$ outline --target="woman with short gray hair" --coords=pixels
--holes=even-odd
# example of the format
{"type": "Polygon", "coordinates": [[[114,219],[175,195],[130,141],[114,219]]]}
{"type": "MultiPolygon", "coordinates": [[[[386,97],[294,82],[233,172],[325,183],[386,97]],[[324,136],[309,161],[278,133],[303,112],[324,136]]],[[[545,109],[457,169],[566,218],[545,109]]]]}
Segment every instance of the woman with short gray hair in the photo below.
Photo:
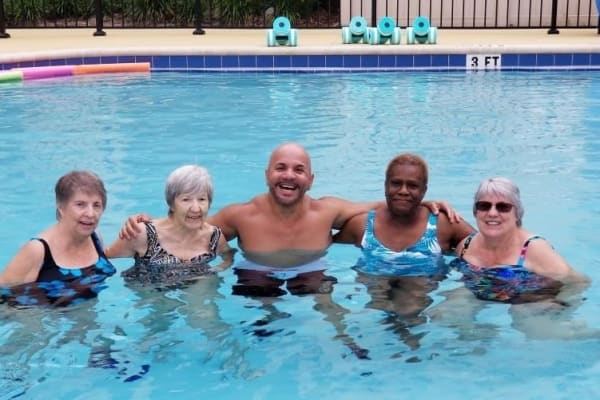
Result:
{"type": "Polygon", "coordinates": [[[165,187],[165,198],[168,208],[167,216],[148,222],[138,222],[138,227],[142,233],[132,240],[118,238],[105,252],[110,257],[134,257],[135,265],[122,273],[126,281],[154,285],[168,285],[175,284],[228,268],[233,263],[233,253],[220,229],[206,222],[213,195],[212,179],[206,169],[198,165],[185,165],[174,170],[167,179],[165,187]],[[218,256],[222,257],[222,263],[214,268],[208,264],[218,256]]]}

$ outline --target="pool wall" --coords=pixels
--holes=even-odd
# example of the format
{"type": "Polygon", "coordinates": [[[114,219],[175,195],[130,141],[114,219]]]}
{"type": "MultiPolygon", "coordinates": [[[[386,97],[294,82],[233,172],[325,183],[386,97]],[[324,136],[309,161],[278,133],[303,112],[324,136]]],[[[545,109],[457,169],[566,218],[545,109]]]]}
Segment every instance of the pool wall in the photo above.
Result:
{"type": "Polygon", "coordinates": [[[490,52],[483,54],[382,54],[377,55],[359,54],[261,55],[244,54],[240,55],[111,55],[80,57],[65,57],[42,59],[28,59],[0,63],[0,70],[8,70],[12,68],[20,68],[46,66],[150,62],[151,71],[215,72],[323,72],[386,71],[411,71],[424,70],[441,71],[464,70],[553,70],[557,69],[580,70],[591,70],[600,69],[600,53],[587,52],[561,53],[498,53],[490,52]]]}

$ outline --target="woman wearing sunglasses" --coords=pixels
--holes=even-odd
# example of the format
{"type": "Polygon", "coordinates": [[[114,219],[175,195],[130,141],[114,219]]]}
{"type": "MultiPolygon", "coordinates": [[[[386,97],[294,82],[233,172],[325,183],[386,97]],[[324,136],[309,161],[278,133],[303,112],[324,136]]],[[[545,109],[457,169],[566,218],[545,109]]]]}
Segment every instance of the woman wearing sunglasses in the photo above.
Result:
{"type": "Polygon", "coordinates": [[[587,278],[572,269],[547,241],[523,228],[522,221],[524,211],[518,187],[507,178],[488,178],[480,184],[474,199],[473,212],[479,232],[471,234],[458,245],[456,250],[459,258],[451,264],[462,273],[465,284],[478,298],[511,303],[530,302],[554,297],[565,283],[580,282],[587,282],[587,278]]]}

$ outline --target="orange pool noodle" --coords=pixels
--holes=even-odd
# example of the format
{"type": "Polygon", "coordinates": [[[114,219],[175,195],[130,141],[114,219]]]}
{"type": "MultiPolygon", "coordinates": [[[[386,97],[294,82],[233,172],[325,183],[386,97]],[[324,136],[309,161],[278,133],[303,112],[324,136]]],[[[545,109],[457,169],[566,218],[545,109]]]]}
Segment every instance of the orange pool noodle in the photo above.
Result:
{"type": "Polygon", "coordinates": [[[145,62],[143,63],[125,63],[103,64],[98,64],[80,65],[74,66],[73,71],[73,75],[89,74],[112,73],[137,72],[150,72],[150,63],[145,62]]]}

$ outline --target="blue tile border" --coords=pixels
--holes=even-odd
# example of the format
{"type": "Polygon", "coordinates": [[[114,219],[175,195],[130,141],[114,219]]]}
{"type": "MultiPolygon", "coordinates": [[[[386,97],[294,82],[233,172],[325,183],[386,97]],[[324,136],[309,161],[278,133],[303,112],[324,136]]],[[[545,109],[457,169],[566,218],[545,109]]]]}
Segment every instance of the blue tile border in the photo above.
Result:
{"type": "Polygon", "coordinates": [[[324,54],[302,55],[290,54],[272,55],[129,55],[90,57],[75,57],[5,62],[0,64],[0,70],[16,68],[44,66],[115,63],[150,62],[152,71],[227,72],[350,72],[373,71],[455,71],[475,69],[522,70],[600,70],[600,52],[582,52],[566,53],[562,52],[520,53],[511,53],[484,55],[428,53],[416,54],[324,54]],[[485,69],[482,62],[468,64],[473,57],[485,58],[485,69]],[[497,59],[498,64],[488,63],[490,59],[497,59]]]}

